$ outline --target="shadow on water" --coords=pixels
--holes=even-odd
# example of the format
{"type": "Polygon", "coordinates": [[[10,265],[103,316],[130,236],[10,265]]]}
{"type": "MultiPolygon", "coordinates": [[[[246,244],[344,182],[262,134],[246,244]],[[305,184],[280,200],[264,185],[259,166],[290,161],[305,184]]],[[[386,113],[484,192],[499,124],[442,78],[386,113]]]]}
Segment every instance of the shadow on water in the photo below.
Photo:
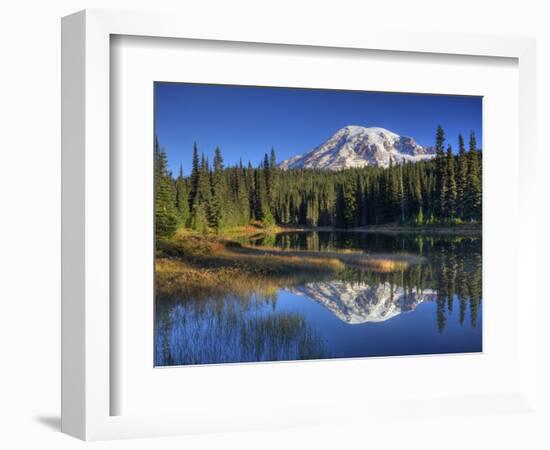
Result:
{"type": "Polygon", "coordinates": [[[481,239],[477,237],[398,235],[383,235],[363,233],[310,232],[306,233],[287,233],[254,239],[253,244],[290,249],[329,251],[348,249],[369,252],[399,253],[404,252],[425,256],[426,262],[388,273],[349,268],[324,279],[319,277],[296,285],[283,286],[271,295],[234,296],[229,293],[223,298],[194,298],[158,297],[156,305],[156,366],[174,365],[312,359],[338,357],[379,356],[414,354],[481,351],[481,320],[482,270],[481,239]]]}

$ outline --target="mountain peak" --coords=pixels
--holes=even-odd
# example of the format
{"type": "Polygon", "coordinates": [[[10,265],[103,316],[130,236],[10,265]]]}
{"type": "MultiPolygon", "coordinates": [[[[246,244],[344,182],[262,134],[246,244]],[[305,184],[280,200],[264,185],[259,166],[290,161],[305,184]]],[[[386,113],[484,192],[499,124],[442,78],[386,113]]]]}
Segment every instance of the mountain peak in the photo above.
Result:
{"type": "Polygon", "coordinates": [[[412,162],[429,159],[435,156],[434,150],[430,148],[425,148],[417,144],[413,138],[399,135],[382,127],[365,127],[357,125],[349,125],[342,128],[335,133],[324,143],[304,155],[298,155],[281,162],[280,168],[284,170],[295,168],[315,168],[333,170],[339,170],[347,168],[371,166],[380,167],[388,167],[391,162],[396,164],[408,161],[412,162]]]}
{"type": "Polygon", "coordinates": [[[388,135],[398,137],[398,135],[384,128],[380,127],[367,127],[356,125],[348,125],[339,130],[337,133],[342,132],[347,132],[350,134],[369,134],[376,135],[374,134],[383,135],[388,135]]]}

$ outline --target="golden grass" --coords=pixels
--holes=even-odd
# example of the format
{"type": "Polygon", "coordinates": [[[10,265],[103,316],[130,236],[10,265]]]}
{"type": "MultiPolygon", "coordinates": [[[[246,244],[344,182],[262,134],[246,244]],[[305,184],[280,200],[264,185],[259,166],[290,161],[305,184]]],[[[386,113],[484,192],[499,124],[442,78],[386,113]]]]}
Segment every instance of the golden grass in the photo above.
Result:
{"type": "Polygon", "coordinates": [[[367,259],[357,260],[352,263],[357,266],[372,270],[379,272],[391,272],[404,270],[409,267],[409,262],[401,260],[383,259],[371,259],[367,259]]]}
{"type": "Polygon", "coordinates": [[[216,296],[229,292],[239,295],[248,295],[252,293],[258,293],[266,295],[274,294],[281,286],[295,284],[307,279],[334,274],[344,269],[344,264],[336,258],[323,258],[286,255],[265,255],[258,252],[243,252],[238,244],[232,243],[233,247],[218,238],[197,236],[191,233],[181,232],[169,241],[160,241],[157,246],[156,274],[157,288],[160,293],[198,296],[203,295],[216,296]]]}
{"type": "Polygon", "coordinates": [[[279,286],[272,280],[259,277],[233,267],[221,267],[213,269],[197,268],[184,261],[164,258],[156,260],[156,282],[159,295],[178,295],[182,297],[224,296],[229,292],[235,295],[248,295],[255,293],[266,296],[274,295],[279,286]]]}
{"type": "Polygon", "coordinates": [[[157,241],[156,279],[158,293],[188,297],[222,296],[231,293],[235,295],[248,295],[255,293],[267,296],[274,294],[280,287],[294,285],[335,275],[347,266],[353,266],[373,271],[386,272],[404,270],[412,263],[417,263],[418,257],[410,255],[391,255],[383,254],[375,255],[349,250],[343,251],[325,252],[286,250],[269,247],[259,247],[245,246],[219,236],[200,236],[188,230],[179,230],[172,239],[157,241]]]}
{"type": "Polygon", "coordinates": [[[383,253],[375,254],[371,254],[349,249],[335,250],[329,252],[301,250],[300,251],[259,246],[254,247],[250,246],[240,246],[234,251],[239,252],[245,252],[260,253],[264,255],[294,257],[314,259],[328,259],[337,260],[344,264],[375,271],[384,272],[389,272],[407,269],[412,264],[422,263],[424,258],[414,255],[404,253],[400,254],[387,254],[383,253]]]}

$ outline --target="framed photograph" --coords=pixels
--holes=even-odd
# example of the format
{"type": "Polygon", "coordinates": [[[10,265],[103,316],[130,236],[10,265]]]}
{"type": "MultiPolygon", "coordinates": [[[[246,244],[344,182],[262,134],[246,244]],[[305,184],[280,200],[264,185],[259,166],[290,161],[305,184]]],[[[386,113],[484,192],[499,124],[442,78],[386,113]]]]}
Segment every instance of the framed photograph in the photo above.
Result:
{"type": "Polygon", "coordinates": [[[260,30],[253,24],[238,30],[228,26],[214,31],[164,15],[86,11],[63,18],[63,237],[62,431],[87,440],[334,423],[338,421],[403,420],[395,404],[405,405],[408,416],[491,415],[505,409],[520,414],[534,411],[536,367],[535,287],[524,261],[534,260],[534,198],[530,178],[534,162],[534,42],[528,39],[383,32],[342,33],[260,30]]]}
{"type": "Polygon", "coordinates": [[[482,97],[273,87],[213,85],[159,82],[155,84],[155,366],[171,366],[383,356],[482,352],[482,147],[482,97]],[[353,125],[371,122],[376,126],[353,125]]]}

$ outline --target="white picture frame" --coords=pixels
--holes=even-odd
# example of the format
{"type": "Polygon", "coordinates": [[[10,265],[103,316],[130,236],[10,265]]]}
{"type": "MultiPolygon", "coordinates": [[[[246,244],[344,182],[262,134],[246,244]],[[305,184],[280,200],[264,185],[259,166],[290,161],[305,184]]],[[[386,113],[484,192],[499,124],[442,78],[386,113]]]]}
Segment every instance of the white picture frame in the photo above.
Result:
{"type": "MultiPolygon", "coordinates": [[[[304,48],[363,49],[383,51],[510,58],[518,61],[519,85],[518,111],[519,155],[518,211],[522,218],[519,224],[516,253],[518,261],[536,261],[535,199],[532,175],[535,171],[536,129],[535,41],[531,39],[431,33],[417,34],[357,30],[333,35],[323,30],[293,30],[265,29],[254,23],[235,29],[229,24],[212,26],[188,22],[183,18],[170,15],[88,10],[65,17],[62,22],[62,288],[62,430],[66,433],[87,440],[155,436],[214,431],[248,430],[275,426],[304,425],[378,416],[393,417],[391,402],[380,401],[338,404],[325,408],[319,405],[305,405],[301,408],[278,406],[271,411],[263,410],[234,413],[230,405],[220,405],[219,411],[195,414],[189,413],[112,415],[111,344],[110,338],[116,325],[111,322],[110,298],[112,290],[110,266],[111,256],[111,218],[110,205],[112,176],[110,165],[110,104],[110,40],[112,35],[194,39],[229,42],[298,45],[304,48]]],[[[519,360],[521,365],[515,390],[484,396],[480,394],[462,398],[443,397],[409,400],[406,407],[411,414],[428,409],[442,414],[492,414],[501,410],[503,405],[516,412],[534,411],[537,407],[536,366],[536,315],[517,314],[519,360]]],[[[537,298],[534,285],[522,299],[529,311],[535,311],[537,298]]],[[[517,280],[528,280],[533,266],[517,265],[517,280]]]]}

